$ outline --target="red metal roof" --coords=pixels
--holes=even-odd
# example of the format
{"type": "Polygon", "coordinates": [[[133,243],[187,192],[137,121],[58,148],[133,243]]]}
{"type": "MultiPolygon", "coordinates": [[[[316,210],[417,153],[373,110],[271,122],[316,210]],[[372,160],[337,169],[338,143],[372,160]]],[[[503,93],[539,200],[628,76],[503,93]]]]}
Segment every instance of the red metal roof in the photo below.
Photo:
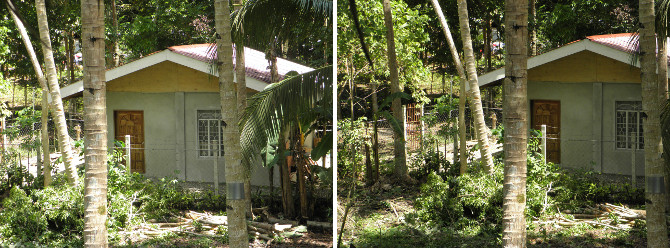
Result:
{"type": "MultiPolygon", "coordinates": [[[[246,75],[264,82],[271,83],[271,77],[268,60],[266,58],[265,53],[246,47],[245,48],[245,57],[246,75]]],[[[204,62],[208,62],[213,59],[217,58],[216,48],[210,44],[195,44],[191,45],[187,45],[173,46],[168,48],[170,51],[199,60],[204,62]]],[[[277,58],[277,69],[281,79],[290,71],[295,71],[301,74],[314,70],[313,68],[298,64],[281,58],[277,58]]],[[[233,57],[233,65],[235,62],[235,51],[233,57]]]]}
{"type": "Polygon", "coordinates": [[[638,50],[639,46],[639,41],[638,43],[639,36],[635,35],[632,33],[621,33],[617,34],[611,34],[599,35],[587,36],[586,38],[593,42],[595,42],[624,52],[631,53],[638,50]]]}

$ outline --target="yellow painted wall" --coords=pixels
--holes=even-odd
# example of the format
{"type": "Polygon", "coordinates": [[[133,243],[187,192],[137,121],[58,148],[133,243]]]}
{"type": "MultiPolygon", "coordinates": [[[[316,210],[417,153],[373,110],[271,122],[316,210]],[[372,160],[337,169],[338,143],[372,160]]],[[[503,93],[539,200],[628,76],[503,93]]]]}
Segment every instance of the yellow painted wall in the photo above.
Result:
{"type": "Polygon", "coordinates": [[[528,80],[539,82],[590,82],[639,83],[640,81],[640,69],[619,61],[605,57],[589,51],[584,51],[534,68],[528,71],[528,80]]]}
{"type": "MultiPolygon", "coordinates": [[[[160,63],[124,76],[112,80],[107,83],[107,91],[112,92],[134,92],[153,93],[176,92],[219,92],[218,78],[196,70],[168,61],[160,63]]],[[[254,93],[257,91],[247,88],[247,94],[254,93]]]]}

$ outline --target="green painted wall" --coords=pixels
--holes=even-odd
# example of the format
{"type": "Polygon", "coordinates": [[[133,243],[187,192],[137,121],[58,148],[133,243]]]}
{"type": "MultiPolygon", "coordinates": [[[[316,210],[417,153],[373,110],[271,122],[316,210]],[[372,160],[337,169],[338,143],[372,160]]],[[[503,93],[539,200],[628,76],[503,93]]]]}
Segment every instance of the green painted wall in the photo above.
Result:
{"type": "MultiPolygon", "coordinates": [[[[187,92],[153,93],[121,92],[107,92],[108,146],[112,148],[114,135],[114,110],[142,110],[144,113],[146,176],[155,177],[175,176],[180,179],[198,182],[213,182],[214,178],[213,173],[214,160],[210,158],[200,158],[196,152],[197,144],[196,110],[219,110],[219,93],[191,93],[187,92]]],[[[254,167],[252,178],[252,185],[269,186],[268,169],[262,168],[259,164],[254,167]]],[[[221,183],[225,182],[224,160],[222,157],[219,162],[219,179],[221,183]]],[[[279,173],[275,168],[275,186],[279,185],[279,173]]]]}
{"type": "MultiPolygon", "coordinates": [[[[591,169],[604,173],[631,175],[631,150],[615,149],[615,101],[641,101],[640,83],[576,83],[554,82],[528,82],[529,111],[533,100],[559,100],[561,105],[561,129],[560,133],[561,143],[561,166],[571,168],[578,168],[591,169]]],[[[644,175],[644,151],[637,151],[637,175],[644,175]]],[[[532,122],[530,112],[529,114],[529,126],[532,122]]]]}

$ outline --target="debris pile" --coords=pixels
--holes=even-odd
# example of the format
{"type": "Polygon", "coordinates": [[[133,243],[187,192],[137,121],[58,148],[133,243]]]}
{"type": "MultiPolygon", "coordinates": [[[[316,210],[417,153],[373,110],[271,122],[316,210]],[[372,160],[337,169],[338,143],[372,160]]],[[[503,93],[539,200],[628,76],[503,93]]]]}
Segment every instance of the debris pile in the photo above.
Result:
{"type": "Polygon", "coordinates": [[[603,204],[599,204],[594,207],[588,207],[576,210],[575,211],[565,210],[560,213],[543,220],[535,218],[534,223],[542,225],[550,224],[561,227],[569,227],[581,224],[587,224],[596,227],[602,227],[620,230],[624,230],[631,229],[635,223],[636,220],[645,219],[646,217],[646,210],[640,210],[632,209],[622,206],[618,206],[607,203],[603,204]]]}
{"type": "MultiPolygon", "coordinates": [[[[140,240],[163,235],[170,233],[179,233],[196,236],[215,238],[223,238],[221,227],[228,227],[227,216],[214,215],[207,212],[202,213],[193,211],[186,211],[184,215],[176,218],[178,222],[157,222],[153,220],[134,226],[130,230],[118,232],[123,237],[133,237],[140,240]]],[[[285,220],[276,218],[268,214],[267,210],[261,208],[254,209],[254,213],[260,213],[257,219],[261,219],[266,222],[252,221],[247,221],[248,229],[248,233],[252,236],[263,240],[270,241],[279,236],[286,238],[295,238],[302,237],[303,233],[307,232],[307,227],[324,229],[332,229],[332,224],[324,222],[307,221],[307,225],[299,225],[298,221],[285,220]]]]}

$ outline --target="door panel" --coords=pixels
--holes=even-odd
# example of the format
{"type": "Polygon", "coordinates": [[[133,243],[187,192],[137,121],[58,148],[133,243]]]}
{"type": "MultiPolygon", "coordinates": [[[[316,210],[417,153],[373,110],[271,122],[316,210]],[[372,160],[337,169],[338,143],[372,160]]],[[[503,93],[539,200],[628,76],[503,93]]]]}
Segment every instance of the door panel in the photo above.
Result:
{"type": "Polygon", "coordinates": [[[144,135],[143,111],[115,111],[115,140],[125,141],[125,135],[131,135],[131,172],[145,173],[144,135]]]}
{"type": "Polygon", "coordinates": [[[543,124],[547,126],[547,161],[549,162],[560,163],[560,101],[542,100],[532,100],[532,111],[531,120],[533,129],[540,130],[543,124]]]}

